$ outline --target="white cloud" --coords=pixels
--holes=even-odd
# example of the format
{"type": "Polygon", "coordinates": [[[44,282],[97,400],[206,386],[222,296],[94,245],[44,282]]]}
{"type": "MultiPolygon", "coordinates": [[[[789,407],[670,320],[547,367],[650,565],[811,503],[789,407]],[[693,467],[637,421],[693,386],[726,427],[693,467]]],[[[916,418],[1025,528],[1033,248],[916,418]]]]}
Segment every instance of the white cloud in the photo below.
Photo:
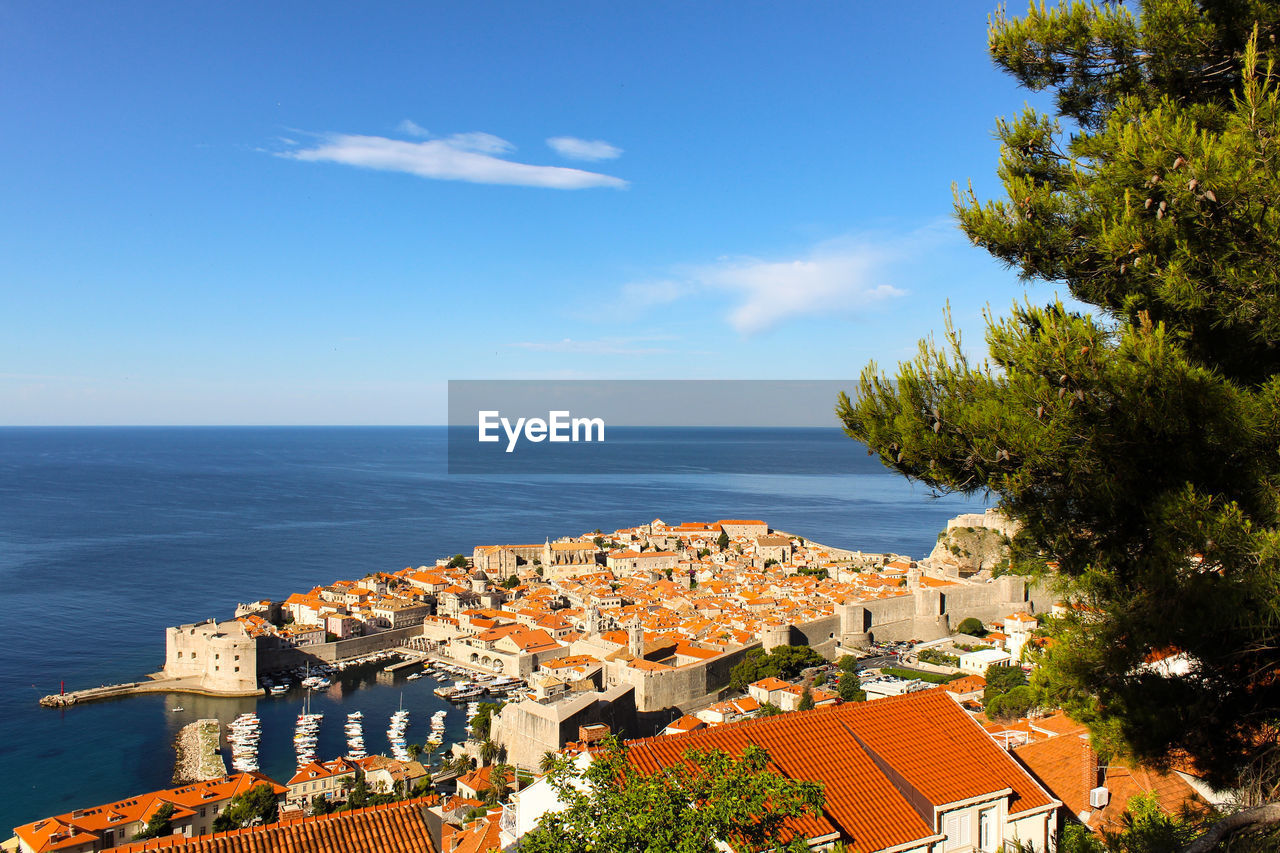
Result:
{"type": "Polygon", "coordinates": [[[431,137],[431,132],[409,119],[405,119],[397,126],[397,130],[404,135],[424,138],[431,137]]]}
{"type": "Polygon", "coordinates": [[[562,136],[546,139],[547,145],[564,157],[571,159],[594,161],[616,159],[623,153],[622,149],[602,140],[586,140],[573,137],[562,136]]]}
{"type": "Polygon", "coordinates": [[[903,295],[903,291],[885,282],[883,268],[893,251],[855,243],[834,243],[821,246],[801,257],[776,260],[749,258],[724,260],[713,265],[696,268],[691,272],[693,280],[704,286],[728,291],[741,299],[726,319],[739,332],[749,334],[767,330],[792,317],[836,312],[851,313],[903,295]]]}
{"type": "Polygon", "coordinates": [[[278,152],[280,156],[307,162],[330,162],[366,168],[402,172],[433,179],[563,189],[602,187],[627,188],[628,182],[614,176],[571,168],[528,164],[496,156],[514,151],[512,144],[496,136],[480,131],[421,141],[408,141],[376,136],[348,134],[324,134],[310,147],[278,152]]]}
{"type": "Polygon", "coordinates": [[[671,349],[651,345],[655,342],[671,340],[670,336],[649,336],[647,337],[615,337],[590,340],[579,340],[567,338],[557,341],[533,341],[512,343],[511,346],[532,351],[545,352],[603,355],[649,355],[671,353],[671,349]]]}
{"type": "Polygon", "coordinates": [[[715,263],[680,267],[669,277],[628,283],[619,288],[616,309],[625,312],[638,312],[690,298],[717,294],[728,295],[734,303],[724,318],[738,332],[748,335],[768,330],[798,316],[839,314],[852,315],[903,296],[907,292],[888,281],[892,272],[935,241],[929,228],[908,236],[858,239],[848,238],[826,242],[793,257],[771,258],[745,257],[721,259],[715,263]]]}

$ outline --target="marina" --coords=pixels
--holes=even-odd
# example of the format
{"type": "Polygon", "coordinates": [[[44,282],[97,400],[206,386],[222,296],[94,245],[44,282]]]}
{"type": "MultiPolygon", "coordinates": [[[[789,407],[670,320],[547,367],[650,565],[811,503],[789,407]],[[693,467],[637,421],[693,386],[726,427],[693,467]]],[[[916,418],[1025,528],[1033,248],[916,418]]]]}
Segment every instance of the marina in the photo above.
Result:
{"type": "Polygon", "coordinates": [[[240,715],[227,725],[227,741],[231,748],[233,770],[239,772],[259,771],[258,752],[261,734],[261,723],[255,712],[240,715]]]}
{"type": "Polygon", "coordinates": [[[347,751],[345,757],[351,760],[359,760],[367,756],[363,732],[363,714],[360,710],[347,714],[347,722],[344,730],[347,738],[347,751]]]}
{"type": "Polygon", "coordinates": [[[405,733],[408,726],[409,716],[409,711],[402,707],[391,716],[390,726],[387,732],[388,741],[390,745],[392,757],[399,761],[410,761],[405,733]]]}

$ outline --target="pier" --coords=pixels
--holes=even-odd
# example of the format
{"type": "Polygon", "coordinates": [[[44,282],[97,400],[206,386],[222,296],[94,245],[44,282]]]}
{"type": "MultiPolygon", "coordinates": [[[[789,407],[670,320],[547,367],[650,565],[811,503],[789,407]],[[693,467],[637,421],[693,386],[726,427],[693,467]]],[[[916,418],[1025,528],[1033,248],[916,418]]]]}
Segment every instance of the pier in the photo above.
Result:
{"type": "Polygon", "coordinates": [[[168,679],[161,678],[152,680],[109,685],[44,696],[38,701],[42,707],[62,708],[87,702],[106,700],[151,693],[186,693],[216,697],[248,697],[264,695],[261,689],[234,692],[211,690],[202,686],[199,678],[184,678],[168,679]]]}
{"type": "Polygon", "coordinates": [[[429,654],[423,650],[402,646],[394,649],[394,652],[404,657],[405,660],[390,664],[383,668],[383,671],[393,673],[406,668],[425,663],[429,658],[429,654]]]}

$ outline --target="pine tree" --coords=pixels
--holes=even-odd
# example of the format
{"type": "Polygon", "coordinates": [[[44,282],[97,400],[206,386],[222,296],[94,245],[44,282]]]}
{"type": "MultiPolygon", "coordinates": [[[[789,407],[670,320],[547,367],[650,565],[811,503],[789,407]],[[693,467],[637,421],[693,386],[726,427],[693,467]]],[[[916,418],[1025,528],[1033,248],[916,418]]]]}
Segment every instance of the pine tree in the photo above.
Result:
{"type": "Polygon", "coordinates": [[[1217,785],[1228,786],[1268,765],[1276,784],[1276,734],[1280,719],[1280,246],[1280,102],[1273,62],[1279,56],[1280,4],[1255,0],[1146,0],[1136,16],[1118,4],[1035,7],[1021,20],[996,14],[989,33],[993,59],[1026,87],[1056,94],[1056,116],[1031,111],[996,126],[1003,147],[998,171],[1007,199],[982,203],[972,189],[956,195],[959,224],[972,241],[1029,279],[1063,286],[1094,313],[1082,314],[1057,301],[1043,307],[1019,303],[1005,319],[987,318],[988,362],[973,364],[948,322],[945,343],[922,342],[918,356],[890,377],[869,364],[854,400],[842,396],[838,409],[847,431],[894,469],[941,492],[990,493],[1022,527],[1013,544],[1014,569],[1055,583],[1077,609],[1051,627],[1059,639],[1044,656],[1038,688],[1088,724],[1101,749],[1161,764],[1177,754],[1188,757],[1217,785]],[[1152,665],[1161,655],[1188,668],[1152,665]]]}

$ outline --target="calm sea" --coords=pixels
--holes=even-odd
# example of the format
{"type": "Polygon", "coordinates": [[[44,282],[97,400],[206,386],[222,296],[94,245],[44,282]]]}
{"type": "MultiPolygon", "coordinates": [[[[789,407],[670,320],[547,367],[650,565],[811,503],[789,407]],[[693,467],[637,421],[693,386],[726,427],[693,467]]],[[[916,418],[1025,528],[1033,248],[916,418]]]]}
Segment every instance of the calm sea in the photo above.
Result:
{"type": "MultiPolygon", "coordinates": [[[[853,473],[796,475],[787,461],[798,444],[848,460],[852,442],[836,430],[704,430],[673,448],[672,470],[699,471],[708,453],[742,441],[762,460],[760,474],[676,474],[471,476],[447,475],[445,428],[10,428],[0,429],[0,626],[0,776],[6,783],[0,802],[0,833],[37,818],[168,786],[173,764],[172,738],[182,724],[203,717],[231,718],[254,707],[263,719],[262,770],[282,781],[292,774],[291,735],[299,699],[217,700],[187,696],[148,696],[57,710],[38,708],[36,700],[64,683],[71,689],[135,679],[163,665],[165,626],[231,615],[237,602],[271,598],[374,570],[396,570],[491,543],[528,542],[662,519],[669,522],[762,517],[774,527],[838,546],[925,556],[948,517],[981,507],[955,498],[938,499],[887,471],[857,448],[853,473]]],[[[461,737],[464,716],[433,697],[431,679],[391,682],[370,672],[353,674],[313,701],[326,715],[321,731],[320,758],[341,753],[343,713],[362,709],[369,751],[383,750],[388,717],[401,704],[411,710],[410,740],[425,741],[431,712],[449,707],[448,736],[461,737]]]]}

